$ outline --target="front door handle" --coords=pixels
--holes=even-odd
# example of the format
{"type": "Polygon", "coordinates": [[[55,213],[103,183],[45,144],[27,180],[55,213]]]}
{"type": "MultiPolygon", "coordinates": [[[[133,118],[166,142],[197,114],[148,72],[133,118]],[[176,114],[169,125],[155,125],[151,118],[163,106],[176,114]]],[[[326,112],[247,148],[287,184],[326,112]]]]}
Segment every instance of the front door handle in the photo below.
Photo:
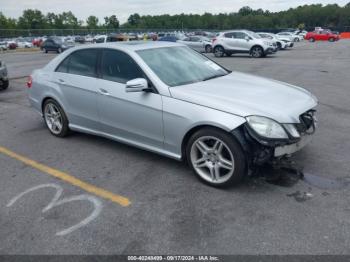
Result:
{"type": "Polygon", "coordinates": [[[99,88],[100,94],[108,96],[109,95],[110,95],[108,91],[102,88],[99,88]]]}

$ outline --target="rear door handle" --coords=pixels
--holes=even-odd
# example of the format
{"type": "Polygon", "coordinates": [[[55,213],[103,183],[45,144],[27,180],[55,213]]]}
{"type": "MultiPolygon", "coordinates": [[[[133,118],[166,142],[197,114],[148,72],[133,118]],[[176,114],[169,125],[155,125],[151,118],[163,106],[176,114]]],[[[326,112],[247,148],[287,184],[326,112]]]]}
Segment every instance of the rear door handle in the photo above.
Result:
{"type": "Polygon", "coordinates": [[[102,88],[99,88],[100,94],[108,96],[109,95],[110,95],[108,91],[102,88]]]}

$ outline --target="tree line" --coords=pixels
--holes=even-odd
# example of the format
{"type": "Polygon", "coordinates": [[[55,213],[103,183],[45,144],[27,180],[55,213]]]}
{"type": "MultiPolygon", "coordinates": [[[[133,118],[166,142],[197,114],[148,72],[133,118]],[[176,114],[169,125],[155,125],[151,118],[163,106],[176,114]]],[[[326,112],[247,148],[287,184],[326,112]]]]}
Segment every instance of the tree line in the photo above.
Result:
{"type": "Polygon", "coordinates": [[[0,11],[0,29],[116,29],[178,29],[200,29],[217,30],[241,28],[252,29],[264,29],[268,28],[272,29],[285,28],[312,28],[316,26],[320,26],[332,28],[346,28],[350,29],[350,2],[344,6],[340,6],[336,4],[323,5],[319,4],[305,5],[278,12],[272,12],[260,9],[255,10],[246,5],[237,12],[213,14],[209,13],[199,14],[157,15],[140,15],[137,13],[131,14],[125,23],[121,24],[116,15],[107,16],[101,21],[94,15],[89,16],[85,21],[79,19],[71,12],[64,12],[57,14],[51,12],[44,14],[39,10],[28,9],[23,11],[23,14],[17,19],[7,17],[0,11]]]}

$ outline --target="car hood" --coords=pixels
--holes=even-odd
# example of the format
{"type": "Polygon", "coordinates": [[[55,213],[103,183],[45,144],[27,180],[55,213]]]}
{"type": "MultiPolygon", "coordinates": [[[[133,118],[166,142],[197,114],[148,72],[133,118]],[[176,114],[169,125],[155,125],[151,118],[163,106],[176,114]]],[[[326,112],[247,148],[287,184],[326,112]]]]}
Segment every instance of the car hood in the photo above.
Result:
{"type": "Polygon", "coordinates": [[[171,95],[175,98],[226,112],[244,117],[251,115],[258,115],[271,118],[281,123],[299,123],[299,115],[311,109],[317,105],[317,99],[309,92],[302,88],[274,80],[250,75],[238,72],[233,72],[228,75],[210,80],[170,88],[171,95]]]}
{"type": "Polygon", "coordinates": [[[291,38],[285,37],[276,37],[277,40],[284,40],[290,42],[291,42],[290,39],[291,38]]]}

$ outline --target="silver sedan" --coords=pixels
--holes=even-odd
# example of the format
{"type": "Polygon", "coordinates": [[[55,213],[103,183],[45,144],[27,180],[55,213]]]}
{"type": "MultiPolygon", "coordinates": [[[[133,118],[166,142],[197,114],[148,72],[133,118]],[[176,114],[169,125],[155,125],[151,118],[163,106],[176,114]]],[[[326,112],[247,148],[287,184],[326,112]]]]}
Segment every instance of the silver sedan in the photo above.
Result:
{"type": "Polygon", "coordinates": [[[27,83],[30,103],[43,117],[50,132],[57,137],[64,137],[72,130],[101,136],[180,160],[187,161],[198,178],[210,185],[219,187],[238,183],[255,166],[282,158],[299,150],[309,142],[315,130],[315,108],[318,100],[309,92],[299,87],[276,81],[228,70],[184,45],[166,42],[126,42],[96,45],[88,45],[70,49],[58,56],[42,69],[34,71],[27,83]]]}

